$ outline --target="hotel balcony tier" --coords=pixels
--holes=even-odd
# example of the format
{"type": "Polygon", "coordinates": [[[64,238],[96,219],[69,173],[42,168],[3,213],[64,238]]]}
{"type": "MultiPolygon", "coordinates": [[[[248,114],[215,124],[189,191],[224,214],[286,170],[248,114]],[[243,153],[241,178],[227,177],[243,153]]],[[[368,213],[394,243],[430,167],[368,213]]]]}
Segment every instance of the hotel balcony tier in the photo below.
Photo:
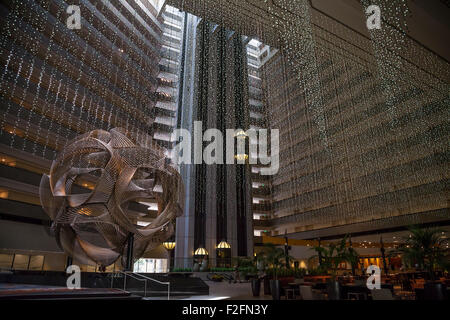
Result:
{"type": "Polygon", "coordinates": [[[154,122],[153,125],[154,130],[157,131],[171,133],[173,131],[175,124],[170,124],[160,123],[154,122]]]}
{"type": "MultiPolygon", "coordinates": [[[[75,133],[82,133],[86,130],[89,130],[101,128],[105,129],[109,126],[118,127],[126,126],[127,119],[133,116],[132,123],[142,130],[148,130],[153,121],[149,114],[156,102],[151,95],[147,96],[148,100],[145,103],[134,106],[121,101],[115,106],[112,104],[108,104],[109,108],[107,109],[102,105],[99,97],[87,94],[85,98],[76,95],[74,90],[69,89],[69,85],[61,85],[61,88],[67,88],[67,99],[75,104],[62,101],[48,103],[48,99],[57,99],[57,92],[42,93],[42,89],[38,95],[32,94],[37,88],[37,84],[32,82],[28,83],[28,88],[25,92],[26,85],[23,79],[19,79],[17,85],[14,85],[8,81],[9,85],[8,89],[4,91],[5,95],[0,98],[0,104],[5,111],[5,120],[13,126],[23,127],[25,129],[29,123],[36,125],[39,130],[53,127],[56,122],[71,130],[75,133]],[[84,102],[91,98],[99,102],[92,102],[92,105],[83,107],[84,102]],[[18,114],[21,114],[20,119],[16,119],[18,114]],[[109,116],[114,113],[114,117],[109,116]],[[57,113],[53,110],[58,109],[57,113]]],[[[41,82],[41,87],[46,87],[41,82]]]]}
{"type": "Polygon", "coordinates": [[[173,63],[173,62],[169,64],[162,62],[159,65],[159,69],[161,72],[165,72],[173,74],[177,74],[179,66],[178,67],[178,63],[173,63]]]}
{"type": "Polygon", "coordinates": [[[256,90],[249,90],[249,97],[250,99],[254,99],[258,101],[261,101],[263,97],[261,92],[257,92],[256,90]]]}
{"type": "Polygon", "coordinates": [[[260,187],[256,188],[252,188],[252,195],[255,196],[270,196],[271,194],[271,189],[268,187],[260,187]]]}
{"type": "Polygon", "coordinates": [[[181,38],[182,35],[180,34],[174,35],[176,34],[163,34],[162,40],[163,38],[163,44],[171,48],[180,48],[182,43],[181,38]]]}
{"type": "Polygon", "coordinates": [[[164,21],[166,21],[173,22],[170,20],[177,20],[172,23],[176,24],[181,24],[181,23],[183,20],[182,13],[180,12],[175,12],[177,11],[172,12],[168,10],[165,10],[162,14],[164,21]]]}
{"type": "Polygon", "coordinates": [[[255,182],[259,182],[263,183],[267,185],[271,183],[272,179],[272,177],[267,175],[262,175],[258,173],[253,173],[252,171],[251,176],[251,180],[255,182]]]}
{"type": "Polygon", "coordinates": [[[265,213],[265,214],[273,212],[272,211],[272,205],[269,201],[268,203],[253,203],[252,205],[252,209],[254,213],[265,213]]]}
{"type": "Polygon", "coordinates": [[[259,66],[251,64],[248,64],[248,70],[250,74],[258,74],[260,69],[259,66]]]}
{"type": "MultiPolygon", "coordinates": [[[[142,38],[137,38],[116,15],[115,10],[97,8],[88,2],[82,4],[86,6],[86,16],[82,16],[90,23],[74,36],[64,28],[57,28],[51,33],[52,27],[43,15],[36,14],[36,19],[29,20],[28,16],[21,16],[13,22],[12,26],[16,27],[21,36],[15,37],[15,42],[3,42],[7,50],[2,50],[0,57],[1,62],[6,62],[6,54],[13,46],[17,56],[24,54],[26,50],[35,52],[36,57],[29,83],[27,93],[33,92],[38,85],[39,74],[44,75],[39,83],[41,87],[41,93],[47,91],[51,95],[56,93],[55,88],[50,86],[50,74],[57,70],[62,72],[63,82],[60,90],[66,90],[66,86],[74,88],[80,84],[89,90],[87,99],[91,96],[98,104],[103,98],[110,107],[112,112],[119,115],[118,119],[126,119],[126,114],[121,115],[120,112],[133,113],[136,119],[143,120],[147,124],[151,122],[146,114],[148,110],[139,110],[140,106],[145,105],[149,110],[156,102],[156,98],[150,94],[145,95],[141,92],[154,92],[160,83],[156,77],[159,72],[159,66],[153,62],[159,60],[160,48],[161,24],[152,17],[146,15],[132,0],[130,5],[144,15],[144,20],[153,28],[143,28],[141,23],[133,16],[128,13],[124,13],[130,21],[133,27],[140,31],[142,38]],[[95,14],[100,10],[105,17],[114,21],[120,32],[115,42],[117,50],[105,44],[116,37],[112,30],[104,27],[103,22],[98,19],[95,14]],[[47,49],[49,45],[49,38],[53,41],[52,54],[47,56],[47,49]],[[86,53],[79,50],[73,50],[74,47],[86,47],[86,53]],[[97,41],[90,34],[94,34],[106,41],[97,41]],[[47,64],[45,71],[41,66],[45,60],[47,64]],[[135,101],[136,107],[130,106],[130,101],[135,101]],[[43,31],[35,34],[33,28],[43,31]],[[69,65],[63,65],[67,60],[71,61],[69,65]],[[130,68],[125,68],[125,64],[129,64],[130,68]],[[93,77],[99,80],[93,82],[93,77]],[[138,112],[132,112],[134,107],[138,112]],[[123,99],[125,95],[127,100],[123,99]]],[[[73,89],[68,88],[67,101],[74,100],[76,109],[82,107],[82,96],[74,93],[73,89]]],[[[38,111],[46,105],[45,101],[40,101],[41,97],[36,98],[25,96],[23,104],[28,103],[35,104],[34,109],[38,111]]],[[[18,60],[12,59],[5,80],[6,84],[10,80],[9,72],[13,73],[19,70],[18,60]]],[[[24,79],[20,78],[13,99],[18,95],[23,96],[24,79]]],[[[62,8],[53,3],[48,7],[43,5],[52,14],[56,15],[62,8]]],[[[119,2],[112,4],[108,4],[108,8],[114,5],[124,12],[121,4],[119,2]]],[[[25,60],[22,70],[29,68],[25,60]]],[[[122,126],[121,123],[114,123],[113,126],[122,126]]],[[[11,83],[6,87],[11,88],[15,86],[11,83]]],[[[30,10],[34,10],[35,6],[30,6],[30,10]]],[[[100,110],[101,118],[109,118],[102,115],[100,110]]]]}
{"type": "Polygon", "coordinates": [[[264,109],[264,106],[260,105],[256,105],[250,102],[249,105],[249,111],[251,111],[259,113],[263,113],[265,119],[264,109]]]}
{"type": "Polygon", "coordinates": [[[259,78],[251,75],[250,74],[248,78],[249,86],[249,87],[253,87],[258,89],[262,88],[262,80],[259,78]]]}
{"type": "Polygon", "coordinates": [[[176,102],[176,97],[172,94],[171,94],[164,92],[156,92],[155,94],[157,98],[158,101],[163,102],[176,102]]]}
{"type": "MultiPolygon", "coordinates": [[[[139,113],[143,104],[150,107],[156,103],[156,99],[150,94],[143,94],[138,92],[138,89],[148,93],[156,90],[157,83],[149,84],[148,90],[137,84],[134,89],[126,88],[125,83],[118,81],[113,85],[111,84],[101,85],[102,81],[104,75],[97,74],[99,81],[93,81],[94,74],[89,75],[81,71],[83,68],[79,61],[73,60],[66,70],[66,74],[62,77],[66,82],[62,84],[60,89],[67,91],[67,101],[74,101],[76,108],[81,109],[83,105],[83,95],[77,95],[73,88],[77,88],[77,77],[80,76],[80,82],[85,85],[90,91],[85,94],[86,99],[93,99],[95,104],[102,99],[108,104],[114,113],[121,112],[127,113],[134,109],[139,113]],[[121,98],[124,94],[128,95],[130,99],[128,102],[121,98]],[[134,105],[129,103],[129,101],[136,101],[134,105]],[[128,91],[125,94],[121,89],[128,91]]],[[[10,80],[15,72],[18,72],[20,67],[18,61],[13,59],[10,64],[4,83],[8,88],[5,92],[5,98],[13,97],[17,97],[18,101],[22,101],[22,106],[28,102],[32,105],[35,99],[43,100],[45,91],[49,90],[46,98],[49,99],[57,94],[56,88],[51,85],[50,73],[57,70],[49,66],[44,69],[40,66],[43,61],[36,58],[33,68],[26,62],[22,62],[27,66],[28,70],[32,70],[33,77],[27,83],[24,78],[17,79],[17,84],[11,82],[10,80]],[[38,83],[41,89],[38,96],[35,98],[31,95],[38,89],[38,83]],[[27,90],[28,96],[23,94],[24,88],[28,86],[27,90]],[[42,81],[38,82],[40,73],[42,76],[42,81]],[[15,87],[15,91],[11,90],[15,87]]],[[[6,63],[7,57],[7,50],[2,50],[0,57],[0,61],[6,63]]],[[[62,67],[63,58],[55,54],[51,56],[56,59],[61,59],[56,66],[57,68],[62,67]]],[[[55,105],[60,105],[61,109],[73,107],[67,103],[62,105],[63,101],[58,101],[55,105]]],[[[135,83],[125,75],[118,71],[118,74],[125,80],[129,79],[131,84],[135,83]]],[[[44,109],[45,101],[39,104],[35,103],[35,108],[44,109]]],[[[19,56],[21,51],[25,55],[23,49],[16,47],[15,50],[19,56]]],[[[146,119],[143,113],[142,118],[146,119]]],[[[43,55],[41,58],[45,59],[43,55]]]]}
{"type": "Polygon", "coordinates": [[[152,111],[154,110],[154,116],[158,116],[175,117],[176,115],[176,105],[174,102],[170,102],[166,104],[166,102],[161,103],[163,104],[156,104],[152,111]]]}
{"type": "MultiPolygon", "coordinates": [[[[97,121],[95,126],[90,124],[86,121],[80,121],[77,117],[65,112],[60,111],[59,115],[50,113],[48,118],[43,118],[38,114],[32,113],[25,108],[20,111],[22,116],[19,120],[16,115],[4,115],[5,122],[2,129],[3,132],[0,138],[1,143],[15,148],[22,149],[26,146],[26,151],[38,154],[49,159],[53,159],[55,152],[61,149],[67,142],[83,132],[90,131],[96,129],[108,130],[108,123],[97,121]],[[23,118],[28,118],[29,122],[25,121],[23,118]],[[10,145],[13,140],[14,144],[10,145]]],[[[152,128],[153,118],[147,117],[148,123],[140,124],[132,119],[130,119],[130,125],[134,124],[138,126],[140,132],[152,135],[153,130],[152,128]]],[[[118,117],[117,121],[111,121],[110,127],[127,127],[127,118],[119,119],[118,117]]],[[[10,106],[10,113],[21,108],[12,104],[10,106]]]]}
{"type": "Polygon", "coordinates": [[[253,219],[253,225],[254,229],[260,230],[262,229],[264,230],[271,229],[273,226],[271,222],[271,220],[267,219],[253,219]]]}
{"type": "Polygon", "coordinates": [[[172,89],[177,88],[178,82],[176,81],[170,81],[162,78],[158,78],[158,85],[159,87],[163,87],[168,89],[172,89]]]}
{"type": "Polygon", "coordinates": [[[171,23],[170,21],[166,20],[164,23],[164,28],[166,33],[170,34],[171,32],[174,33],[181,33],[182,29],[182,27],[180,23],[176,21],[174,22],[176,23],[171,23]]]}
{"type": "Polygon", "coordinates": [[[175,142],[174,141],[170,141],[166,139],[158,137],[156,134],[153,138],[158,145],[162,147],[170,150],[171,148],[172,150],[175,144],[175,142]]]}
{"type": "Polygon", "coordinates": [[[257,119],[252,117],[250,117],[249,121],[250,125],[253,125],[259,127],[265,128],[267,125],[266,120],[262,118],[261,119],[257,119]]]}

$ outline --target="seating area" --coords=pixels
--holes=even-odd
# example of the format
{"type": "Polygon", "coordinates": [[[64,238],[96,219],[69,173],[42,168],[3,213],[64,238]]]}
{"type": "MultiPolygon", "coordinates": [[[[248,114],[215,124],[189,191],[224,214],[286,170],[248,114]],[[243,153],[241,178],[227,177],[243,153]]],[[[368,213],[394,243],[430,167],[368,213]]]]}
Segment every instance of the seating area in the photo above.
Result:
{"type": "MultiPolygon", "coordinates": [[[[387,276],[383,276],[380,288],[372,290],[367,287],[367,277],[338,277],[339,289],[337,300],[427,300],[428,298],[424,295],[426,280],[423,278],[412,278],[418,274],[410,273],[406,274],[394,274],[387,276]],[[411,276],[408,286],[404,285],[404,281],[398,281],[399,278],[407,278],[411,276]]],[[[306,276],[302,278],[284,277],[279,279],[280,287],[280,299],[291,300],[330,300],[330,288],[329,283],[330,277],[324,276],[306,276]]],[[[435,282],[441,284],[442,295],[447,301],[450,297],[449,290],[450,277],[447,273],[446,277],[442,277],[435,282]]],[[[264,288],[266,293],[272,289],[264,288]]]]}

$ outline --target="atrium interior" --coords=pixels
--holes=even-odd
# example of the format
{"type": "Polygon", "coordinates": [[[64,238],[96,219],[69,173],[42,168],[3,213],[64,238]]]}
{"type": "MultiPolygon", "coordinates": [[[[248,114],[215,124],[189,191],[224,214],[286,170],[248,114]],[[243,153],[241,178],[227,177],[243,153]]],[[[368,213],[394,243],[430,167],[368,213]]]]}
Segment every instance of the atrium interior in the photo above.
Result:
{"type": "Polygon", "coordinates": [[[0,2],[0,297],[25,297],[30,286],[38,295],[47,286],[66,287],[67,269],[75,265],[82,274],[82,290],[122,289],[122,298],[164,298],[302,299],[378,299],[365,285],[371,266],[380,272],[384,299],[449,299],[450,278],[449,139],[450,98],[450,10],[448,1],[404,0],[78,0],[9,0],[0,2]],[[364,289],[354,291],[359,282],[364,289]]]}

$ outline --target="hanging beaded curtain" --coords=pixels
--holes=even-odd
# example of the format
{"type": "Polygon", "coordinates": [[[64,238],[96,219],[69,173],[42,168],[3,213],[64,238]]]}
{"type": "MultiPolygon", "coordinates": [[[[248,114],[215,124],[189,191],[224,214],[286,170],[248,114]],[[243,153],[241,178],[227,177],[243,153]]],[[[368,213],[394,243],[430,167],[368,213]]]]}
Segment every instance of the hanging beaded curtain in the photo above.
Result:
{"type": "MultiPolygon", "coordinates": [[[[140,229],[136,226],[138,218],[151,218],[152,213],[138,203],[144,199],[129,198],[115,208],[105,206],[105,202],[95,200],[95,195],[115,194],[111,189],[117,188],[126,193],[145,189],[151,202],[162,198],[165,203],[174,190],[183,191],[171,183],[167,184],[160,191],[157,177],[154,185],[139,185],[145,178],[156,174],[155,168],[144,174],[140,168],[127,182],[120,178],[126,162],[135,161],[138,165],[149,164],[141,157],[152,152],[158,153],[158,161],[164,162],[165,152],[152,137],[154,132],[155,105],[160,98],[158,93],[163,27],[162,19],[150,2],[137,0],[117,1],[79,1],[81,29],[70,29],[66,21],[75,12],[67,12],[69,3],[64,1],[14,0],[1,3],[0,60],[0,106],[2,110],[0,121],[0,152],[19,159],[24,163],[47,173],[53,161],[49,184],[42,189],[45,209],[55,221],[54,228],[60,243],[68,253],[76,249],[81,252],[77,257],[86,262],[108,264],[123,252],[123,237],[140,229]],[[67,204],[64,212],[52,212],[50,202],[67,204]],[[113,219],[115,210],[125,210],[125,217],[119,221],[113,219]],[[127,211],[128,206],[138,206],[143,212],[139,215],[127,211]],[[70,178],[58,176],[62,171],[70,172],[70,178]],[[52,173],[59,182],[58,186],[52,184],[52,173]],[[96,180],[110,178],[99,186],[96,180]],[[90,146],[93,140],[97,139],[95,147],[90,146]],[[159,189],[152,194],[150,187],[159,189]],[[126,156],[115,153],[128,152],[126,156]],[[110,142],[117,145],[106,147],[110,142]],[[81,141],[89,141],[86,146],[81,141]],[[72,196],[71,192],[81,193],[72,196]]],[[[150,227],[159,230],[150,241],[149,234],[142,234],[135,241],[135,258],[169,234],[171,220],[180,212],[172,205],[165,212],[161,207],[150,227]]],[[[165,164],[156,166],[178,182],[178,173],[165,164]]]]}
{"type": "Polygon", "coordinates": [[[150,112],[155,103],[160,44],[158,40],[160,33],[151,18],[133,0],[132,7],[126,9],[122,6],[105,1],[99,2],[86,2],[81,5],[81,29],[68,29],[66,22],[68,16],[65,3],[50,6],[47,2],[28,0],[9,2],[4,13],[0,47],[3,63],[0,90],[4,112],[1,120],[2,140],[14,148],[51,160],[66,143],[80,133],[95,129],[109,130],[113,127],[120,127],[146,135],[151,132],[152,120],[150,112]]]}
{"type": "MultiPolygon", "coordinates": [[[[408,215],[411,223],[420,223],[430,218],[439,219],[448,218],[446,187],[448,179],[444,168],[449,164],[448,145],[444,142],[449,136],[442,119],[448,118],[450,67],[446,61],[409,37],[407,26],[409,11],[405,1],[374,1],[380,6],[382,14],[382,30],[369,30],[370,38],[354,31],[311,6],[309,1],[291,1],[280,0],[268,3],[274,28],[279,32],[282,53],[264,65],[265,89],[271,124],[280,129],[280,171],[273,179],[274,214],[278,217],[273,223],[281,233],[289,222],[291,229],[301,231],[312,226],[323,227],[340,225],[348,223],[373,221],[373,225],[388,225],[401,215],[408,215]]],[[[362,1],[362,11],[369,1],[362,1]]]]}
{"type": "Polygon", "coordinates": [[[68,16],[66,3],[51,4],[41,1],[9,1],[3,12],[1,42],[2,70],[0,92],[2,101],[1,138],[3,143],[19,150],[52,160],[67,141],[82,133],[95,129],[108,130],[113,127],[121,127],[147,136],[152,130],[151,110],[155,104],[156,77],[158,72],[159,54],[158,33],[151,19],[134,1],[130,2],[131,7],[127,8],[106,1],[98,2],[86,2],[81,5],[81,29],[68,29],[66,22],[68,16]]]}

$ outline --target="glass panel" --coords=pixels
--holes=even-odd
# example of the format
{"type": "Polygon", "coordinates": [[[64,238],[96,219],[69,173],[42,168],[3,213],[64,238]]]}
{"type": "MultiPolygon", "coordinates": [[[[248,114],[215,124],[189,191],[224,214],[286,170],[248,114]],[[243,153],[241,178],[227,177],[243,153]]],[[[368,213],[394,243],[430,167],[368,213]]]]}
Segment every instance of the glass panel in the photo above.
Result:
{"type": "Polygon", "coordinates": [[[168,259],[146,259],[142,258],[135,262],[134,267],[134,272],[151,273],[164,273],[168,271],[168,259]]]}
{"type": "Polygon", "coordinates": [[[166,259],[155,259],[156,264],[156,268],[155,272],[158,273],[163,273],[167,272],[167,265],[168,260],[166,259]]]}
{"type": "Polygon", "coordinates": [[[37,256],[32,256],[30,257],[29,270],[42,270],[43,268],[44,256],[40,255],[35,255],[37,256]]]}
{"type": "MultiPolygon", "coordinates": [[[[65,271],[66,257],[65,255],[59,254],[47,254],[45,255],[44,264],[44,270],[53,271],[65,271]]],[[[73,264],[77,264],[75,261],[73,264]]]]}
{"type": "Polygon", "coordinates": [[[13,255],[11,254],[0,254],[0,268],[5,269],[10,269],[13,259],[13,255]]]}
{"type": "Polygon", "coordinates": [[[146,269],[146,263],[147,265],[146,259],[138,259],[134,264],[134,269],[133,267],[134,272],[140,272],[144,273],[147,272],[146,269]]]}
{"type": "Polygon", "coordinates": [[[14,262],[13,269],[18,270],[26,270],[28,269],[29,257],[28,255],[16,254],[14,260],[14,262]]]}

